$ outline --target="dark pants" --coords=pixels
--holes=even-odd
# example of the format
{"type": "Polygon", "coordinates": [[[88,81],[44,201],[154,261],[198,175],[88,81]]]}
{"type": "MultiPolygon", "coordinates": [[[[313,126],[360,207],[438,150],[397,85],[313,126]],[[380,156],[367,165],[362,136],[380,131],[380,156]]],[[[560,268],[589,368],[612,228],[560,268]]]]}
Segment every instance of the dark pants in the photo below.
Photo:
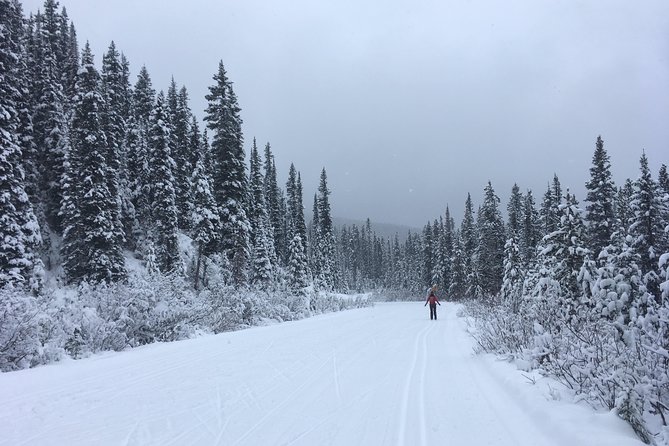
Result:
{"type": "Polygon", "coordinates": [[[436,309],[437,305],[436,303],[428,305],[430,306],[430,317],[431,321],[432,319],[436,320],[437,318],[437,313],[436,309]]]}

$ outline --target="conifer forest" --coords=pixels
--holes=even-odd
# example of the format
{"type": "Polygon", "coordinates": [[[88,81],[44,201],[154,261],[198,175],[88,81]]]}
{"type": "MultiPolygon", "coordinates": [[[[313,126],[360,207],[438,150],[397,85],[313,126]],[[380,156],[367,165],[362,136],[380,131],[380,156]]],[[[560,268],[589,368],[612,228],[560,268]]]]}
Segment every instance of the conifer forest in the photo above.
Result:
{"type": "Polygon", "coordinates": [[[491,182],[482,183],[483,203],[474,203],[468,194],[463,217],[452,215],[445,201],[442,215],[434,215],[421,229],[389,237],[378,235],[372,222],[335,226],[330,201],[332,189],[324,166],[317,191],[303,191],[298,158],[287,172],[277,172],[272,145],[242,134],[242,107],[222,60],[212,76],[203,117],[190,110],[188,88],[173,81],[168,85],[154,86],[146,66],[132,79],[130,63],[112,41],[103,55],[93,55],[88,43],[79,42],[74,24],[56,0],[47,0],[39,13],[27,15],[18,0],[0,0],[0,363],[0,370],[11,371],[108,350],[121,350],[154,342],[184,339],[200,333],[217,333],[273,321],[293,320],[328,311],[371,305],[373,299],[384,300],[424,300],[426,288],[436,283],[441,299],[463,302],[463,315],[472,319],[472,333],[482,351],[525,361],[527,369],[539,369],[563,383],[593,406],[614,409],[648,443],[669,420],[669,174],[665,163],[654,173],[640,147],[637,177],[615,185],[604,137],[593,131],[592,165],[582,167],[587,196],[577,198],[555,174],[545,191],[531,191],[514,184],[508,203],[501,202],[491,182]],[[341,294],[360,296],[342,300],[341,294]]]}

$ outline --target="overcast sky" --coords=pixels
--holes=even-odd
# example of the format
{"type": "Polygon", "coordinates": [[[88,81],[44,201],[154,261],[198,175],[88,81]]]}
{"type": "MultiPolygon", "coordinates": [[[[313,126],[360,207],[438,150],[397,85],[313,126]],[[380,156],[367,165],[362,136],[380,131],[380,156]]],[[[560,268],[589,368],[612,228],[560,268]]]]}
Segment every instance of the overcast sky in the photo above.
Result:
{"type": "MultiPolygon", "coordinates": [[[[601,134],[612,162],[614,179],[636,178],[642,149],[646,152],[655,176],[661,164],[669,162],[669,1],[441,0],[235,0],[62,0],[82,42],[90,41],[98,63],[112,39],[130,60],[134,84],[139,67],[146,64],[156,89],[167,89],[171,77],[188,88],[194,113],[201,119],[206,103],[204,96],[222,59],[241,105],[247,155],[254,135],[260,144],[271,142],[282,184],[292,161],[301,172],[305,188],[305,207],[309,218],[321,167],[327,170],[334,216],[420,226],[442,214],[448,204],[459,226],[467,193],[471,193],[476,207],[481,203],[485,186],[490,179],[505,208],[513,182],[540,200],[554,174],[583,201],[597,135],[601,134]]],[[[41,9],[42,0],[23,0],[25,13],[41,9]]]]}

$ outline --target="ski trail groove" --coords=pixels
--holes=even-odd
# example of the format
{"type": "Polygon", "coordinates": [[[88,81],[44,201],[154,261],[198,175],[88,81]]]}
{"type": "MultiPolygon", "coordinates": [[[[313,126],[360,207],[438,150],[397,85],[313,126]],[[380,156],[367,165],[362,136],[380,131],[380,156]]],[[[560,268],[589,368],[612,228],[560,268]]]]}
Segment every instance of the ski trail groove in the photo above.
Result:
{"type": "Polygon", "coordinates": [[[427,432],[426,425],[426,416],[425,412],[426,396],[426,383],[425,385],[427,371],[428,351],[428,345],[429,335],[435,325],[431,325],[430,330],[429,329],[423,338],[421,366],[420,379],[419,402],[420,437],[422,446],[428,445],[426,436],[427,432]]]}
{"type": "Polygon", "coordinates": [[[431,327],[428,325],[416,334],[413,351],[413,356],[410,368],[407,374],[404,387],[402,403],[398,429],[398,433],[397,442],[398,446],[403,446],[405,439],[407,423],[409,400],[411,389],[411,384],[418,360],[421,340],[422,340],[426,333],[431,327]]]}
{"type": "Polygon", "coordinates": [[[336,351],[333,351],[333,369],[334,381],[337,398],[339,404],[341,404],[342,400],[341,396],[339,378],[339,372],[337,364],[337,358],[336,351]]]}

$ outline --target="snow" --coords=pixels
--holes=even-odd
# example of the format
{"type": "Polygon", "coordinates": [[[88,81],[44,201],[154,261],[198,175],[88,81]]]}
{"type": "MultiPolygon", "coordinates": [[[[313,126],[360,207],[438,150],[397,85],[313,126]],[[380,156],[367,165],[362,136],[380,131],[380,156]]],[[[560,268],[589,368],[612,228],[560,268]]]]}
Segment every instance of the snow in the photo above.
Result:
{"type": "Polygon", "coordinates": [[[473,340],[468,336],[464,319],[457,317],[458,305],[445,302],[439,309],[440,320],[430,321],[422,302],[378,304],[374,307],[327,314],[303,320],[177,342],[150,345],[119,353],[108,353],[83,359],[0,375],[0,427],[0,445],[93,445],[338,445],[550,445],[641,445],[630,428],[614,415],[569,402],[568,393],[549,380],[517,371],[511,364],[472,353],[473,340]]]}

